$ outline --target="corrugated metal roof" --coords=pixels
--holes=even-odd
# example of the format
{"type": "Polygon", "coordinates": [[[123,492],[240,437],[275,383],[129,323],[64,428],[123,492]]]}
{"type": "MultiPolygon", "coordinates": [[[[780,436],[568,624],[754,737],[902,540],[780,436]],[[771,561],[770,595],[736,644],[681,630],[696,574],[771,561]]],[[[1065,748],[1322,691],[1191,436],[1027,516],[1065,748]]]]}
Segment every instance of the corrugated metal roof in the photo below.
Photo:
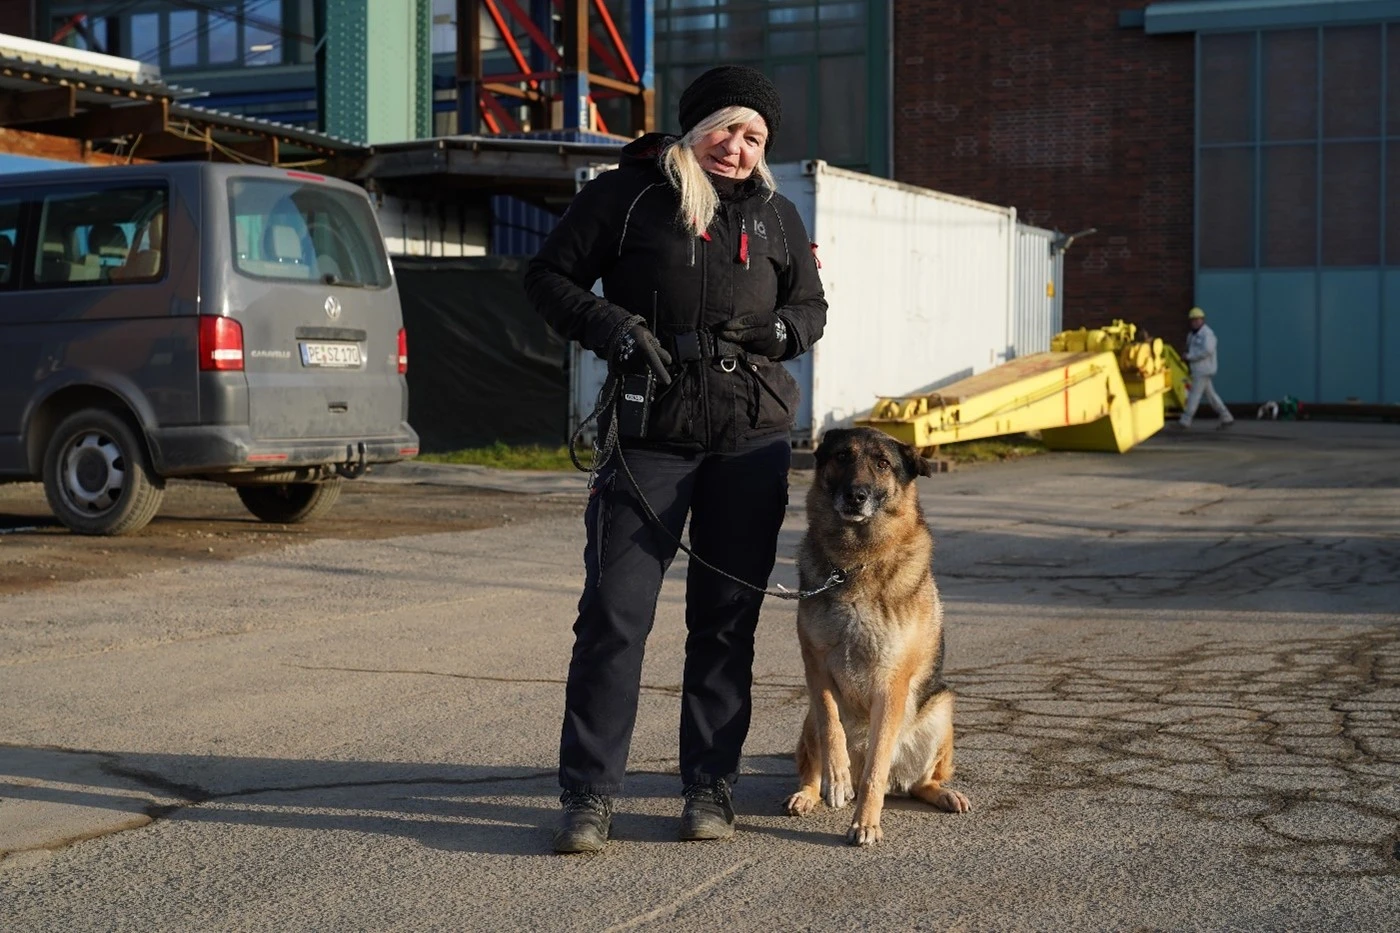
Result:
{"type": "Polygon", "coordinates": [[[619,148],[630,140],[620,137],[605,137],[606,141],[555,139],[527,136],[457,135],[375,144],[366,148],[372,153],[383,153],[454,149],[615,155],[619,148]]]}
{"type": "Polygon", "coordinates": [[[280,140],[326,150],[355,150],[363,148],[358,142],[269,120],[201,107],[187,103],[181,103],[170,106],[170,118],[193,120],[231,129],[242,129],[247,131],[276,137],[280,140]]]}
{"type": "Polygon", "coordinates": [[[47,46],[51,43],[27,42],[25,46],[17,45],[10,36],[0,34],[0,77],[47,83],[64,83],[76,85],[80,91],[84,90],[109,96],[149,96],[179,99],[200,96],[203,92],[168,84],[160,79],[158,69],[152,77],[124,76],[112,70],[81,66],[81,61],[69,64],[29,51],[27,46],[47,46]]]}
{"type": "Polygon", "coordinates": [[[166,99],[172,101],[169,111],[171,117],[208,125],[211,129],[244,132],[277,138],[283,142],[323,151],[340,151],[360,148],[357,142],[268,120],[200,107],[192,101],[205,96],[205,92],[171,85],[161,81],[158,69],[140,69],[134,61],[89,53],[70,55],[65,53],[80,51],[44,43],[21,40],[0,33],[0,90],[30,90],[37,84],[73,86],[81,103],[109,102],[113,99],[166,99]],[[112,63],[130,63],[129,75],[125,76],[112,63]],[[46,55],[44,46],[57,50],[51,55],[46,55]]]}
{"type": "Polygon", "coordinates": [[[577,129],[560,129],[558,130],[540,130],[525,132],[495,134],[494,138],[507,139],[540,140],[576,143],[620,146],[630,142],[630,138],[607,133],[602,133],[577,129]]]}
{"type": "Polygon", "coordinates": [[[160,70],[158,66],[128,58],[0,33],[0,55],[28,60],[56,67],[139,82],[160,82],[160,70]]]}

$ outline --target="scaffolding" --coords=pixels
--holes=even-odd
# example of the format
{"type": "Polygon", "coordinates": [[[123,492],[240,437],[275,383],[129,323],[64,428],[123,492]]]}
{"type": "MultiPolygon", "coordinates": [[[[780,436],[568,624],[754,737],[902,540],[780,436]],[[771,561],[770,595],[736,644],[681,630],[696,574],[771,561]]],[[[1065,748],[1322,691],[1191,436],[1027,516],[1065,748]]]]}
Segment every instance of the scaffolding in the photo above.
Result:
{"type": "Polygon", "coordinates": [[[654,0],[629,0],[626,40],[604,0],[457,0],[457,68],[456,79],[459,134],[512,135],[524,132],[558,131],[607,134],[631,137],[655,129],[653,60],[654,0]],[[495,26],[513,64],[514,71],[485,73],[482,28],[484,19],[495,26]],[[597,102],[616,98],[628,100],[626,126],[609,126],[598,112],[597,102]]]}

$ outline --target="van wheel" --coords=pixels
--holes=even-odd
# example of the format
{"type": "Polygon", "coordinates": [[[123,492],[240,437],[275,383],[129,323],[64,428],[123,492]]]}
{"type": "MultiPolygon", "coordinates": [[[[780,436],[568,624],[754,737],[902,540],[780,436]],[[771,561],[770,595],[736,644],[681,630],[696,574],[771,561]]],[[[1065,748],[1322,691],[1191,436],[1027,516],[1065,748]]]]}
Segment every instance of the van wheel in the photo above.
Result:
{"type": "Polygon", "coordinates": [[[83,409],[65,418],[50,437],[43,462],[43,480],[48,504],[57,518],[72,531],[79,534],[116,536],[133,533],[146,526],[158,511],[164,495],[164,481],[154,475],[140,437],[127,421],[108,409],[83,409]]]}
{"type": "Polygon", "coordinates": [[[300,523],[323,516],[339,498],[342,482],[337,478],[317,483],[294,483],[240,486],[236,490],[245,507],[257,518],[266,522],[288,524],[300,523]]]}

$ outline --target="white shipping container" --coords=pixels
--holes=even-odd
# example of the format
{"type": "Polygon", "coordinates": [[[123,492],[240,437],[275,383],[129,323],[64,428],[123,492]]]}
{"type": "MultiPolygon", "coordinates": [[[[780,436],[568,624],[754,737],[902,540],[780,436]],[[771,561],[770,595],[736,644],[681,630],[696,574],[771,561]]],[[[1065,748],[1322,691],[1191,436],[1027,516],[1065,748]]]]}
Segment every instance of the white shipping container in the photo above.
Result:
{"type": "MultiPolygon", "coordinates": [[[[829,309],[825,336],[809,353],[787,364],[803,392],[793,440],[797,446],[809,446],[827,429],[845,425],[870,410],[878,397],[932,390],[997,365],[1014,356],[1048,348],[1049,335],[1057,330],[1058,300],[1026,302],[1023,295],[1047,293],[1044,271],[1056,264],[1024,262],[1026,233],[1043,234],[1034,240],[1050,244],[1050,234],[1017,224],[1015,209],[995,206],[837,168],[820,161],[773,165],[779,191],[794,202],[816,246],[829,309]],[[1035,284],[1018,282],[1018,267],[1039,279],[1035,284]]],[[[572,377],[574,424],[592,410],[606,371],[602,360],[574,345],[572,377]]]]}

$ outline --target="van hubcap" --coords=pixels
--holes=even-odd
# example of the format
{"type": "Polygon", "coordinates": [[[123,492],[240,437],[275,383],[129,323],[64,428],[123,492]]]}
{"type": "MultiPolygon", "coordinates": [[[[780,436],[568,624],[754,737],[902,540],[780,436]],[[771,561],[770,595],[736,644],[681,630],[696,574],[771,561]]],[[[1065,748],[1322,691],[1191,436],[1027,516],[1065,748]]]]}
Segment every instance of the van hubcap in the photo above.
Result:
{"type": "Polygon", "coordinates": [[[83,510],[96,513],[110,509],[121,496],[125,478],[124,459],[120,447],[110,438],[97,432],[81,434],[70,446],[65,454],[62,472],[66,494],[73,504],[83,510]]]}

